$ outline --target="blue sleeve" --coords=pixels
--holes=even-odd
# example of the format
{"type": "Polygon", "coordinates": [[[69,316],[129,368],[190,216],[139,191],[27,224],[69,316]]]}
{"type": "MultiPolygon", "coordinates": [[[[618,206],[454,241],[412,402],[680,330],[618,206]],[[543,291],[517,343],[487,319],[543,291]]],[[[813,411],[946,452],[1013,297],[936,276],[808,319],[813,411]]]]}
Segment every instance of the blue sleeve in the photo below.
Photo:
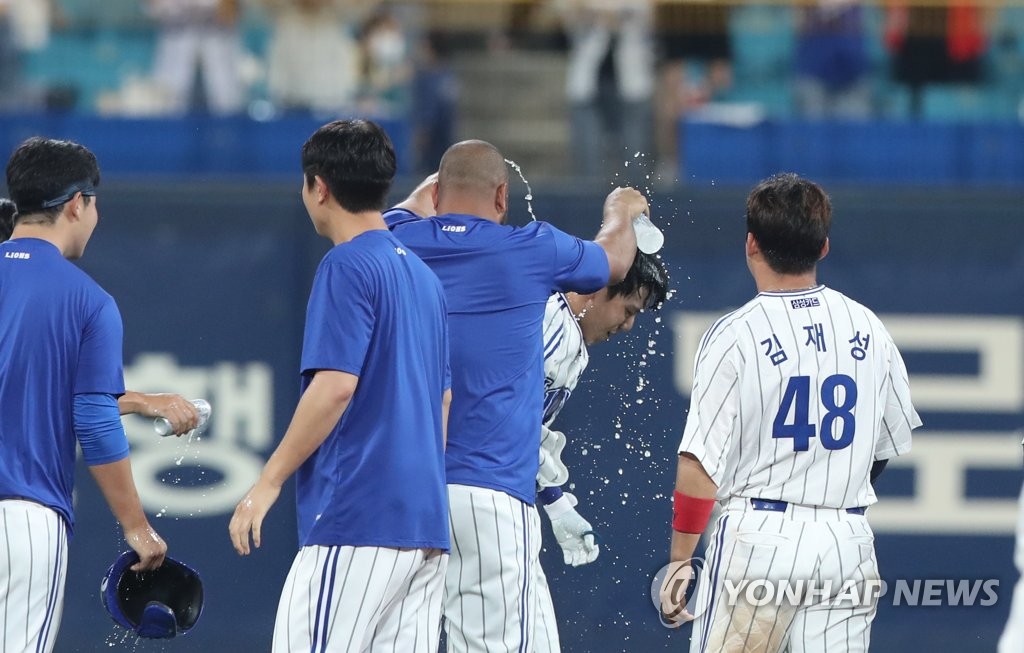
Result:
{"type": "Polygon", "coordinates": [[[567,234],[550,225],[546,225],[552,237],[554,253],[553,259],[555,290],[564,292],[572,291],[584,294],[595,292],[608,285],[610,270],[607,254],[601,246],[591,241],[586,241],[567,234]]]}
{"type": "Polygon", "coordinates": [[[89,465],[97,465],[115,462],[127,457],[129,453],[128,441],[121,421],[116,397],[112,394],[104,393],[80,393],[74,395],[73,408],[73,421],[75,434],[81,446],[85,462],[89,465]]]}
{"type": "Polygon", "coordinates": [[[77,394],[86,393],[108,393],[114,395],[119,395],[125,392],[122,367],[123,327],[120,314],[114,301],[110,296],[104,294],[102,302],[86,323],[82,334],[73,392],[77,394]]]}
{"type": "Polygon", "coordinates": [[[423,219],[422,217],[409,210],[402,208],[393,208],[383,213],[383,218],[389,230],[394,230],[395,227],[406,223],[423,219]]]}
{"type": "Polygon", "coordinates": [[[365,281],[357,271],[346,265],[336,262],[329,262],[322,265],[316,275],[308,304],[301,362],[302,373],[307,374],[320,370],[336,370],[360,376],[376,323],[371,295],[365,281]]]}

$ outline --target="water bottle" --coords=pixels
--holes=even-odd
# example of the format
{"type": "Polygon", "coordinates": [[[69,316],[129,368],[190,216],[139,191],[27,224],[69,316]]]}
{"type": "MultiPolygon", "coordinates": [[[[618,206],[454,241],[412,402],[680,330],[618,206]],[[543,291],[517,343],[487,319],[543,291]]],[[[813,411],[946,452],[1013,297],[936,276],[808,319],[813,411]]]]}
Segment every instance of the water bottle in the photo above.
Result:
{"type": "MultiPolygon", "coordinates": [[[[195,431],[200,432],[206,424],[211,414],[211,405],[204,399],[194,399],[191,402],[196,409],[199,415],[199,420],[195,431]]],[[[161,436],[165,437],[171,435],[172,431],[171,423],[165,418],[161,417],[154,420],[154,430],[161,436]]]]}
{"type": "Polygon", "coordinates": [[[642,252],[646,254],[653,254],[659,251],[662,247],[664,243],[664,236],[661,230],[653,224],[648,216],[642,213],[634,218],[632,223],[637,241],[637,248],[642,252]]]}

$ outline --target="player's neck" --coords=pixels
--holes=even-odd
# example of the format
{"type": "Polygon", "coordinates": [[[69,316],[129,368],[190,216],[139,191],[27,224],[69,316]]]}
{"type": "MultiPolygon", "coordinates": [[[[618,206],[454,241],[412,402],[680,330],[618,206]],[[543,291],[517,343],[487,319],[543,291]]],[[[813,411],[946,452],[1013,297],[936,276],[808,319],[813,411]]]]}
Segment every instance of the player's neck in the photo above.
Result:
{"type": "Polygon", "coordinates": [[[52,224],[36,224],[38,223],[26,224],[23,223],[16,226],[11,235],[10,239],[27,238],[31,238],[45,241],[52,244],[60,251],[62,255],[66,255],[66,251],[68,244],[68,237],[52,224]]]}
{"type": "Polygon", "coordinates": [[[581,295],[574,292],[565,293],[566,300],[573,315],[577,321],[581,320],[585,315],[590,306],[590,297],[581,295]]]}
{"type": "Polygon", "coordinates": [[[501,224],[502,222],[501,216],[496,213],[492,202],[479,201],[474,198],[457,198],[453,199],[445,198],[438,206],[437,211],[438,215],[454,214],[459,215],[469,215],[501,224]]]}
{"type": "Polygon", "coordinates": [[[368,231],[377,230],[386,230],[387,226],[380,212],[376,211],[368,211],[354,214],[346,212],[333,215],[327,224],[327,233],[323,234],[336,245],[351,241],[358,236],[368,231]]]}
{"type": "Polygon", "coordinates": [[[816,274],[814,270],[804,274],[790,275],[776,273],[770,270],[754,270],[754,277],[758,292],[787,292],[812,289],[817,286],[816,274]]]}

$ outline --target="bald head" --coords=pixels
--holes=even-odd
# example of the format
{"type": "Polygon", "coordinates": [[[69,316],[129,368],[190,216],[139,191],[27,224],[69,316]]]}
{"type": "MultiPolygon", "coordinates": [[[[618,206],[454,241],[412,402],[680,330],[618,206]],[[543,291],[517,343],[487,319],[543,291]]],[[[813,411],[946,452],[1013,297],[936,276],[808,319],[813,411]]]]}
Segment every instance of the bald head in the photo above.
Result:
{"type": "Polygon", "coordinates": [[[442,157],[438,175],[438,213],[467,213],[502,222],[507,204],[508,171],[504,158],[498,149],[490,143],[479,140],[467,140],[451,146],[442,157]]]}
{"type": "Polygon", "coordinates": [[[508,182],[508,173],[504,158],[495,146],[487,142],[479,140],[467,140],[451,146],[442,157],[439,172],[439,183],[444,187],[471,192],[475,190],[489,194],[500,185],[508,182]]]}

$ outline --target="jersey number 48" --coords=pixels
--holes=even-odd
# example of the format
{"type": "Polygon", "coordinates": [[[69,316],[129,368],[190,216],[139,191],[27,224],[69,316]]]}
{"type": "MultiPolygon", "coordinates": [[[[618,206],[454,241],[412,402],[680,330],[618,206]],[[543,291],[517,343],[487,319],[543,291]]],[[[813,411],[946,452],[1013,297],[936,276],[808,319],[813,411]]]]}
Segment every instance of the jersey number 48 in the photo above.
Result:
{"type": "Polygon", "coordinates": [[[790,378],[783,395],[780,407],[773,423],[772,438],[793,438],[793,451],[808,451],[811,438],[820,433],[819,439],[827,450],[838,450],[848,447],[853,441],[855,430],[855,417],[852,412],[857,400],[857,385],[852,378],[842,373],[825,378],[820,388],[820,401],[826,411],[819,428],[809,420],[809,408],[811,397],[810,376],[795,376],[790,378]],[[835,420],[841,420],[841,429],[837,438],[835,434],[835,420]],[[836,395],[837,388],[842,388],[842,400],[837,402],[836,395]],[[786,422],[792,412],[793,422],[786,422]]]}

